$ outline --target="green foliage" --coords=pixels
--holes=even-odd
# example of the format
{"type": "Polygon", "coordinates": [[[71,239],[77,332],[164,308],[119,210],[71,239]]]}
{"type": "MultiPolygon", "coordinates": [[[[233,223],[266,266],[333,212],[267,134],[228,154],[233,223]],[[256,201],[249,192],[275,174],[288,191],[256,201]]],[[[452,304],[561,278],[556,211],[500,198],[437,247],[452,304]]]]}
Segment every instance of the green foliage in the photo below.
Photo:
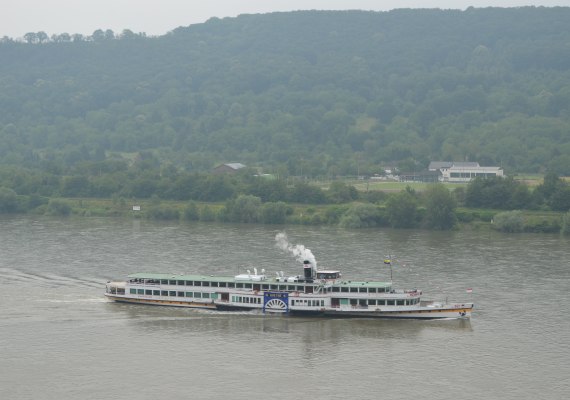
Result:
{"type": "Polygon", "coordinates": [[[374,205],[366,203],[359,203],[352,205],[340,220],[339,225],[345,228],[362,228],[378,226],[379,225],[380,215],[379,208],[374,205]]]}
{"type": "Polygon", "coordinates": [[[18,208],[18,198],[16,193],[14,190],[2,187],[0,187],[0,213],[12,213],[17,212],[18,208]]]}
{"type": "MultiPolygon", "coordinates": [[[[98,30],[91,35],[62,34],[47,38],[43,32],[28,32],[22,42],[7,39],[0,42],[0,164],[38,169],[59,176],[91,177],[117,173],[129,163],[143,171],[161,170],[162,177],[176,180],[176,171],[206,171],[222,161],[237,160],[272,170],[280,175],[315,176],[354,175],[378,169],[384,161],[401,161],[406,168],[425,167],[427,159],[475,159],[486,165],[501,165],[512,171],[541,171],[547,168],[559,174],[570,174],[569,113],[570,101],[569,8],[524,7],[507,9],[429,10],[396,10],[384,13],[313,11],[242,16],[179,28],[166,35],[152,38],[126,30],[119,34],[98,30]],[[97,167],[113,158],[124,165],[113,171],[97,167]],[[173,168],[160,168],[161,164],[171,164],[173,168]]],[[[214,198],[221,202],[237,194],[226,185],[215,183],[199,198],[197,188],[185,188],[175,194],[180,200],[214,198]]],[[[124,181],[125,195],[146,198],[151,187],[145,177],[124,181]]],[[[91,195],[106,196],[117,187],[101,181],[91,195]]],[[[261,191],[249,191],[266,202],[282,199],[261,191]]],[[[82,192],[80,182],[65,182],[65,190],[82,192]]],[[[19,194],[30,194],[5,183],[19,194]]]]}
{"type": "Polygon", "coordinates": [[[239,195],[236,199],[228,201],[225,207],[225,218],[231,222],[254,223],[260,221],[261,203],[261,199],[258,197],[250,195],[239,195]]]}
{"type": "Polygon", "coordinates": [[[202,206],[200,209],[199,217],[200,221],[211,222],[216,220],[217,218],[217,214],[215,210],[211,207],[207,205],[202,206]]]}
{"type": "Polygon", "coordinates": [[[283,202],[268,202],[264,203],[261,209],[260,222],[267,224],[281,224],[285,223],[287,216],[292,214],[293,211],[292,208],[283,202]]]}
{"type": "Polygon", "coordinates": [[[407,190],[390,196],[387,202],[386,211],[387,211],[390,224],[393,228],[412,228],[417,226],[417,200],[410,190],[407,190]]]}
{"type": "Polygon", "coordinates": [[[570,212],[567,212],[567,213],[563,215],[560,233],[563,235],[570,235],[570,212]]]}
{"type": "Polygon", "coordinates": [[[557,174],[553,172],[550,172],[545,175],[543,183],[536,188],[537,195],[553,210],[558,211],[566,211],[570,210],[570,185],[566,182],[559,178],[557,174]]]}
{"type": "Polygon", "coordinates": [[[70,204],[67,201],[59,199],[51,199],[47,205],[45,212],[46,215],[53,216],[67,216],[71,214],[72,208],[70,204]]]}
{"type": "Polygon", "coordinates": [[[445,230],[452,229],[456,222],[456,217],[455,213],[456,203],[455,198],[443,184],[434,184],[429,187],[424,194],[426,201],[426,213],[425,218],[426,224],[429,228],[437,230],[445,230]]]}
{"type": "Polygon", "coordinates": [[[501,212],[495,215],[493,222],[493,226],[498,230],[504,232],[514,233],[523,231],[525,222],[522,212],[518,210],[513,211],[509,211],[501,212]]]}
{"type": "Polygon", "coordinates": [[[357,200],[359,196],[357,191],[354,186],[348,185],[344,182],[340,181],[333,181],[326,193],[327,198],[329,202],[338,204],[341,203],[345,203],[357,200]]]}
{"type": "Polygon", "coordinates": [[[200,216],[198,208],[195,203],[195,202],[190,201],[184,210],[183,218],[188,221],[196,221],[200,219],[200,216]]]}
{"type": "Polygon", "coordinates": [[[327,207],[324,213],[324,219],[326,223],[331,224],[337,224],[341,221],[340,220],[343,215],[349,208],[348,206],[331,206],[327,207]]]}
{"type": "Polygon", "coordinates": [[[147,209],[145,214],[147,218],[151,219],[160,220],[178,220],[180,217],[180,213],[178,210],[171,207],[158,205],[152,205],[147,209]]]}
{"type": "Polygon", "coordinates": [[[517,207],[530,209],[535,207],[535,199],[530,193],[527,187],[511,178],[495,177],[490,178],[477,178],[471,181],[468,185],[465,197],[465,205],[469,207],[478,208],[511,209],[517,207]]]}
{"type": "Polygon", "coordinates": [[[321,188],[304,182],[297,182],[294,186],[289,192],[289,201],[296,203],[307,204],[325,204],[327,199],[325,194],[321,188]]]}
{"type": "Polygon", "coordinates": [[[560,232],[562,224],[561,223],[561,219],[559,215],[548,215],[550,216],[541,215],[537,216],[533,215],[529,215],[525,217],[524,232],[545,233],[556,233],[560,232]]]}

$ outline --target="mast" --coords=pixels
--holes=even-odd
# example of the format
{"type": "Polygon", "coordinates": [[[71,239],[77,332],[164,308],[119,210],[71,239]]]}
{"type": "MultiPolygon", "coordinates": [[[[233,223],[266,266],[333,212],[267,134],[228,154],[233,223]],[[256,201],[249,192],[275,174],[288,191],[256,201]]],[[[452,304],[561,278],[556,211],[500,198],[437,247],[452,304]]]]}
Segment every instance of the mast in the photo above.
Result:
{"type": "Polygon", "coordinates": [[[390,282],[393,283],[393,278],[392,265],[391,256],[386,256],[384,259],[384,264],[390,266],[390,282]]]}

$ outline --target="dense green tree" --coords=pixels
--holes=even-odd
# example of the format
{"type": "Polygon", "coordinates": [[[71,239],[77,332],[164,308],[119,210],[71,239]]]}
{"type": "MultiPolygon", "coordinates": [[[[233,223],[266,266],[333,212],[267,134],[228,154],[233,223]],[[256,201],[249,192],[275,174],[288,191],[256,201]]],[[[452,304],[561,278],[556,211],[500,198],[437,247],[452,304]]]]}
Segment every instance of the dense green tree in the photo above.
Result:
{"type": "Polygon", "coordinates": [[[281,224],[285,223],[287,215],[290,215],[292,212],[292,208],[283,202],[267,202],[262,205],[260,215],[260,222],[268,224],[281,224]]]}
{"type": "Polygon", "coordinates": [[[429,228],[439,230],[447,230],[453,228],[456,222],[455,210],[456,206],[456,200],[447,188],[447,187],[442,184],[434,184],[427,189],[425,193],[426,210],[425,219],[426,224],[429,228]]]}
{"type": "Polygon", "coordinates": [[[358,199],[358,193],[355,187],[347,184],[341,181],[335,181],[331,183],[326,194],[328,201],[332,203],[344,203],[352,201],[358,199]]]}
{"type": "Polygon", "coordinates": [[[351,206],[342,216],[339,223],[340,226],[346,228],[358,228],[373,227],[379,225],[380,215],[378,207],[374,205],[365,203],[358,203],[351,206]]]}
{"type": "Polygon", "coordinates": [[[390,224],[393,228],[412,228],[417,226],[417,200],[413,194],[408,191],[403,191],[393,195],[388,199],[386,207],[390,224]]]}
{"type": "MultiPolygon", "coordinates": [[[[48,40],[43,32],[29,32],[22,40],[0,39],[0,167],[13,166],[12,177],[1,177],[0,185],[24,195],[36,194],[50,196],[65,188],[68,195],[86,193],[66,177],[86,177],[91,196],[153,196],[183,200],[226,201],[240,194],[252,194],[267,202],[288,201],[311,203],[351,201],[345,187],[333,187],[327,192],[301,183],[288,188],[286,177],[324,178],[377,173],[385,163],[397,163],[408,172],[423,170],[431,159],[472,160],[485,165],[499,165],[509,172],[541,172],[547,170],[559,175],[570,174],[570,51],[570,8],[522,7],[509,9],[429,10],[397,10],[384,13],[315,11],[242,16],[181,27],[163,36],[149,38],[126,29],[119,34],[99,28],[89,36],[63,33],[48,40]],[[236,160],[256,169],[280,176],[276,181],[202,176],[218,164],[236,160]]],[[[563,209],[565,190],[551,190],[547,180],[543,189],[530,191],[509,182],[475,186],[464,199],[475,207],[563,209]]]]}
{"type": "Polygon", "coordinates": [[[233,222],[253,223],[259,221],[261,210],[261,199],[258,197],[250,195],[239,195],[236,199],[228,201],[225,207],[226,217],[228,221],[233,222]]]}

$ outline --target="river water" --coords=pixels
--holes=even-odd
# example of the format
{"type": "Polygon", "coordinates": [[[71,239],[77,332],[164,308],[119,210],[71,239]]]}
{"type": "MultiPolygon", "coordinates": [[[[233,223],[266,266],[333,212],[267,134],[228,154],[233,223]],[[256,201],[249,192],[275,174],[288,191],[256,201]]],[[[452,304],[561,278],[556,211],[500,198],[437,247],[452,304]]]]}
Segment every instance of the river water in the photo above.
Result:
{"type": "Polygon", "coordinates": [[[366,399],[416,397],[431,399],[566,399],[570,392],[570,323],[565,308],[569,304],[570,240],[556,235],[508,235],[492,232],[444,232],[381,230],[344,230],[327,227],[154,223],[149,221],[121,219],[57,219],[22,217],[1,217],[0,227],[0,399],[249,399],[253,398],[366,399]],[[303,244],[312,250],[320,268],[340,268],[345,278],[388,280],[391,271],[382,264],[383,255],[392,254],[399,264],[393,268],[394,287],[423,289],[425,298],[476,302],[472,321],[405,321],[317,319],[254,315],[247,313],[220,313],[112,303],[103,298],[105,282],[136,272],[194,273],[233,275],[255,267],[295,275],[303,273],[301,264],[275,246],[275,235],[284,230],[292,244],[303,244]]]}

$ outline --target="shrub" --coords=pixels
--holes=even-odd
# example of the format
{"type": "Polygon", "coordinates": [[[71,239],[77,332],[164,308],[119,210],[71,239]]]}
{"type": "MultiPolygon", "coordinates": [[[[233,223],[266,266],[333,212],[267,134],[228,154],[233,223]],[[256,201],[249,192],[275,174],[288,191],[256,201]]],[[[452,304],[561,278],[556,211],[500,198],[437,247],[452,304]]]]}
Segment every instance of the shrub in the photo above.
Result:
{"type": "Polygon", "coordinates": [[[499,231],[512,233],[517,232],[522,232],[524,228],[524,218],[522,212],[518,210],[513,211],[500,212],[494,216],[493,222],[493,226],[499,231]]]}
{"type": "Polygon", "coordinates": [[[288,215],[293,211],[290,206],[283,202],[268,202],[264,203],[261,209],[261,222],[268,224],[281,224],[285,223],[286,217],[288,215]]]}
{"type": "Polygon", "coordinates": [[[53,199],[48,202],[45,213],[46,215],[55,216],[67,216],[71,214],[72,209],[70,205],[65,201],[57,199],[53,199]]]}
{"type": "Polygon", "coordinates": [[[379,215],[378,207],[371,204],[355,204],[344,214],[340,220],[339,225],[345,228],[358,228],[373,227],[378,225],[379,215]]]}
{"type": "Polygon", "coordinates": [[[151,206],[148,210],[146,216],[151,219],[164,220],[176,220],[180,218],[180,214],[178,210],[166,207],[156,206],[151,206]]]}

